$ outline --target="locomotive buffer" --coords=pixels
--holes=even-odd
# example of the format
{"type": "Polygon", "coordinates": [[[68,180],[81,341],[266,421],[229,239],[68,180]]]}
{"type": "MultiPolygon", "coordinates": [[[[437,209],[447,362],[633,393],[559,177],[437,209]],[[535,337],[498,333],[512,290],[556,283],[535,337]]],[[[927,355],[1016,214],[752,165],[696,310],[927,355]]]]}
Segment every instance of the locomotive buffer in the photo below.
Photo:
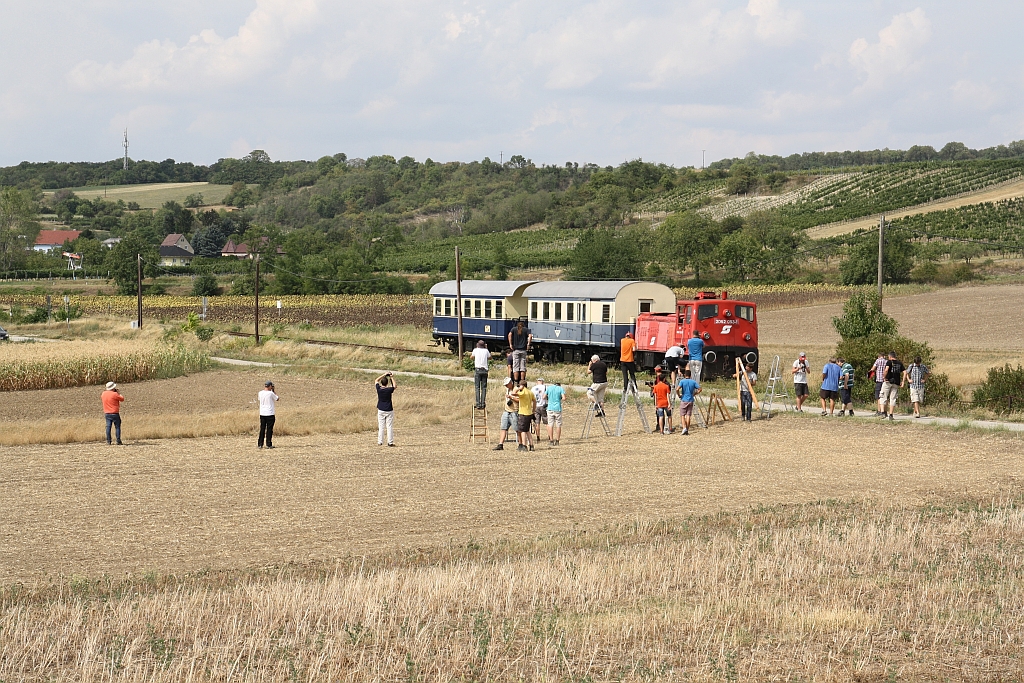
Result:
{"type": "Polygon", "coordinates": [[[615,435],[620,437],[623,431],[628,399],[632,396],[642,424],[646,433],[651,432],[635,382],[629,381],[622,395],[620,403],[616,430],[615,435]]]}

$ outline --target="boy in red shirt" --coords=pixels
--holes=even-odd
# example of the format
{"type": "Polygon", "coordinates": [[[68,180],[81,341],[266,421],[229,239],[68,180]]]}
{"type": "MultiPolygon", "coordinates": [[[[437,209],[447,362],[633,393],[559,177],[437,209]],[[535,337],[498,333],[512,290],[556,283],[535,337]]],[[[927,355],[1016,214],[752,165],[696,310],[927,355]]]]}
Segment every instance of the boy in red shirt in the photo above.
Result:
{"type": "Polygon", "coordinates": [[[669,401],[670,387],[659,374],[656,378],[654,384],[651,389],[651,396],[655,398],[655,403],[658,427],[659,432],[665,434],[671,434],[673,430],[671,410],[669,401]]]}
{"type": "Polygon", "coordinates": [[[114,425],[116,429],[116,445],[122,445],[121,436],[121,418],[119,412],[120,403],[124,401],[125,397],[121,395],[114,382],[108,382],[104,390],[101,395],[101,400],[105,416],[105,429],[106,441],[110,446],[111,442],[111,426],[114,425]]]}

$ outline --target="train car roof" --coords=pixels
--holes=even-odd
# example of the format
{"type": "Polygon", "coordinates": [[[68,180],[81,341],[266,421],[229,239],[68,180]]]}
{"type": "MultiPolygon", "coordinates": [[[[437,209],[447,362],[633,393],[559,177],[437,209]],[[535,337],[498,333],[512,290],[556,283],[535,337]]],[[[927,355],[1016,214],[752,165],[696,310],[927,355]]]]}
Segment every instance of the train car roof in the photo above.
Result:
{"type": "Polygon", "coordinates": [[[526,288],[524,295],[528,298],[570,298],[593,299],[616,299],[620,291],[630,285],[640,284],[663,288],[663,285],[641,281],[545,281],[533,284],[526,288]]]}
{"type": "MultiPolygon", "coordinates": [[[[489,280],[462,280],[461,285],[461,292],[462,296],[481,297],[507,297],[520,296],[524,287],[533,284],[537,281],[511,281],[489,280]]],[[[429,294],[433,296],[453,296],[457,295],[455,279],[437,283],[430,289],[429,294]]]]}

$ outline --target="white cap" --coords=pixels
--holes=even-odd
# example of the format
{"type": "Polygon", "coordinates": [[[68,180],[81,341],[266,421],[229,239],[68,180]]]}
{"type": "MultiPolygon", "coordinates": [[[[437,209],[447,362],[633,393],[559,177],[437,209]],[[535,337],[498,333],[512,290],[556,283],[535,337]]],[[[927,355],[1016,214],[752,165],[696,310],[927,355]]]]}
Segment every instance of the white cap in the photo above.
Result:
{"type": "Polygon", "coordinates": [[[107,382],[105,386],[106,390],[115,390],[117,387],[116,383],[112,381],[108,382],[107,382]]]}
{"type": "Polygon", "coordinates": [[[514,383],[514,381],[511,377],[507,377],[504,381],[503,384],[506,386],[510,384],[510,383],[514,383]]]}
{"type": "Polygon", "coordinates": [[[538,383],[542,383],[545,381],[542,377],[538,377],[535,381],[538,383]]]}

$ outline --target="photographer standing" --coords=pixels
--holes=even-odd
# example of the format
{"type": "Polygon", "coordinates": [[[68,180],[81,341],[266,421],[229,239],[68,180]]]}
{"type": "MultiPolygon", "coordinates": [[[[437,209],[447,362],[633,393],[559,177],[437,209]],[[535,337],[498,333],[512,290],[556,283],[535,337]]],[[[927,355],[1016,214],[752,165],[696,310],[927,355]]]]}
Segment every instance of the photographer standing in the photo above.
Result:
{"type": "Polygon", "coordinates": [[[588,365],[587,372],[592,374],[592,384],[587,390],[588,397],[595,405],[595,413],[598,417],[604,414],[603,403],[608,384],[607,373],[607,365],[595,354],[588,365]]]}
{"type": "Polygon", "coordinates": [[[526,358],[532,342],[533,335],[529,328],[525,326],[521,318],[509,333],[507,337],[510,346],[512,350],[512,363],[513,377],[516,382],[521,382],[525,380],[526,376],[526,358]]]}
{"type": "Polygon", "coordinates": [[[377,394],[378,426],[378,445],[384,445],[385,430],[387,437],[387,445],[391,447],[395,446],[393,433],[394,417],[394,411],[392,397],[396,388],[393,373],[387,372],[375,380],[375,386],[377,394]]]}
{"type": "Polygon", "coordinates": [[[796,399],[796,412],[802,412],[802,406],[804,402],[809,394],[808,385],[808,375],[809,369],[805,352],[801,352],[798,359],[794,361],[792,370],[794,391],[796,399]]]}
{"type": "Polygon", "coordinates": [[[120,404],[126,399],[119,391],[116,384],[112,381],[106,383],[105,389],[101,394],[101,400],[105,416],[105,433],[107,445],[111,445],[111,430],[112,424],[115,428],[117,445],[122,445],[121,434],[121,417],[119,412],[120,404]]]}
{"type": "Polygon", "coordinates": [[[260,428],[258,440],[258,448],[263,448],[265,442],[268,449],[274,448],[272,443],[273,435],[273,431],[276,419],[276,407],[275,405],[279,398],[275,391],[274,384],[270,381],[266,381],[264,390],[258,392],[258,400],[260,415],[260,428]]]}

